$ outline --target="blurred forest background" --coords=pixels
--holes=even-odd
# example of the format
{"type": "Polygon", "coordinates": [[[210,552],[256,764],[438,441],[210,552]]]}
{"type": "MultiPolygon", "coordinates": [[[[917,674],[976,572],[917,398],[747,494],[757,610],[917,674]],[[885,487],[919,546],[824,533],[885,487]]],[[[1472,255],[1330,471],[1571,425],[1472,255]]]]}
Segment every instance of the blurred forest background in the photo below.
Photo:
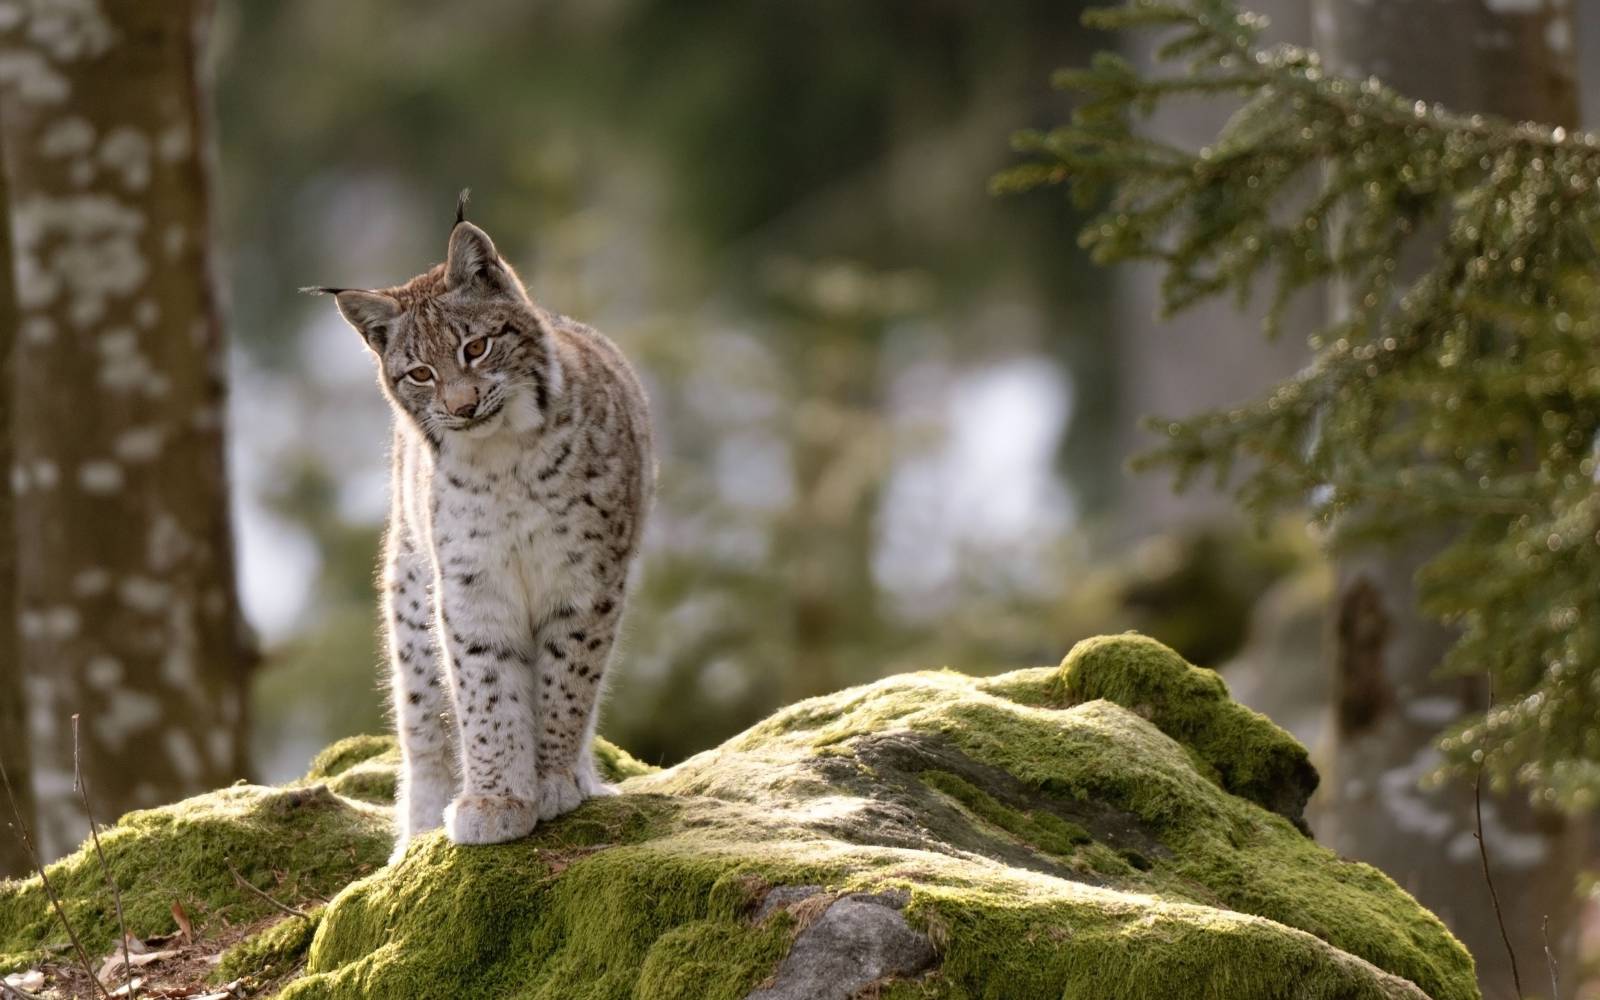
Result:
{"type": "MultiPolygon", "coordinates": [[[[1082,28],[1077,0],[744,3],[722,0],[595,0],[583,3],[218,0],[213,11],[178,3],[177,26],[202,24],[204,95],[190,145],[157,142],[157,161],[189,164],[154,212],[199,196],[207,169],[215,253],[183,257],[165,235],[171,258],[216,271],[225,340],[206,341],[227,374],[226,456],[235,543],[210,550],[211,573],[237,577],[242,632],[225,672],[198,641],[194,662],[150,669],[222,671],[246,690],[245,703],[201,719],[194,738],[153,740],[149,756],[108,739],[92,780],[116,807],[147,805],[234,778],[286,780],[332,739],[386,728],[373,582],[387,483],[388,414],[363,346],[327,303],[293,294],[299,285],[382,286],[405,279],[441,259],[458,188],[541,303],[605,329],[643,370],[662,444],[660,496],[601,731],[644,760],[668,765],[725,739],[783,703],[904,670],[944,666],[976,673],[1056,662],[1078,638],[1137,627],[1222,673],[1237,697],[1269,714],[1315,749],[1326,744],[1336,696],[1328,659],[1337,574],[1302,521],[1254,531],[1212,490],[1174,495],[1164,475],[1129,476],[1124,463],[1152,441],[1136,424],[1145,413],[1186,414],[1248,398],[1306,361],[1297,331],[1271,345],[1232,306],[1208,304],[1170,324],[1157,321],[1155,271],[1094,269],[1074,239],[1083,220],[1057,192],[992,197],[988,179],[1014,162],[1009,135],[1066,118],[1072,99],[1050,88],[1050,72],[1122,41],[1082,28]],[[157,756],[206,760],[157,780],[148,769],[157,756]],[[237,748],[210,735],[249,733],[237,748]]],[[[117,689],[133,661],[72,650],[83,623],[59,608],[106,593],[137,609],[172,607],[176,591],[107,584],[88,567],[61,578],[58,597],[30,598],[29,567],[50,559],[27,525],[50,519],[59,472],[28,450],[116,388],[102,375],[99,388],[18,420],[22,648],[35,651],[25,692],[42,839],[57,854],[83,835],[70,791],[69,713],[134,731],[192,711],[170,702],[135,720],[67,695],[41,663],[74,662],[79,693],[117,689]]],[[[15,109],[49,102],[48,77],[15,58],[0,65],[20,286],[50,221],[35,193],[61,184],[111,132],[97,124],[90,138],[15,109]],[[55,170],[27,169],[24,133],[59,161],[55,170]]],[[[1577,106],[1591,123],[1599,111],[1600,8],[1552,4],[1539,24],[1578,67],[1577,106]]],[[[14,53],[40,46],[63,64],[107,41],[0,2],[0,32],[14,53]]],[[[1338,4],[1260,0],[1283,40],[1332,39],[1338,4]]],[[[1543,815],[1528,821],[1564,845],[1553,877],[1571,882],[1595,857],[1589,833],[1543,815]]],[[[56,329],[100,323],[99,315],[41,321],[17,320],[20,379],[56,329]]],[[[1175,140],[1205,141],[1223,115],[1207,106],[1156,120],[1175,140]]],[[[1445,834],[1388,820],[1422,865],[1445,834]]],[[[1511,864],[1534,869],[1552,856],[1522,840],[1504,815],[1511,864]]],[[[87,493],[112,494],[123,480],[85,460],[76,475],[87,493]]],[[[1484,909],[1475,881],[1457,899],[1423,896],[1447,916],[1484,909]]],[[[1418,756],[1389,790],[1404,801],[1434,762],[1418,756]]],[[[1564,956],[1580,952],[1581,920],[1569,912],[1556,927],[1564,956]]],[[[143,522],[97,508],[108,545],[143,522]]],[[[89,258],[116,264],[97,232],[80,234],[89,258]]],[[[97,349],[131,371],[126,344],[106,335],[97,349]]],[[[197,590],[195,622],[229,617],[197,590]]],[[[1431,717],[1420,709],[1426,746],[1453,717],[1431,717]]],[[[119,440],[117,456],[138,463],[143,439],[119,440]]],[[[1295,305],[1303,321],[1327,312],[1316,296],[1295,305]]],[[[175,323],[165,299],[146,324],[175,323]]],[[[201,373],[196,392],[222,392],[201,373]]]]}

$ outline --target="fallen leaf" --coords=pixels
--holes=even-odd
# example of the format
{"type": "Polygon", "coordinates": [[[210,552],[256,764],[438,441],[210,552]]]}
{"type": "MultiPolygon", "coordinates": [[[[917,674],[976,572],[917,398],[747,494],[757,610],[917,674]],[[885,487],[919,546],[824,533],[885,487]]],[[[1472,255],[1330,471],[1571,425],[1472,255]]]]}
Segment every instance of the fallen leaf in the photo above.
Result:
{"type": "Polygon", "coordinates": [[[109,993],[109,997],[129,996],[132,990],[136,990],[143,985],[143,979],[135,978],[109,993]]]}
{"type": "MultiPolygon", "coordinates": [[[[104,984],[122,978],[125,970],[123,955],[120,950],[111,954],[102,964],[96,976],[104,984]]],[[[139,968],[180,954],[179,950],[159,950],[132,954],[128,960],[133,968],[139,968]]]]}
{"type": "Polygon", "coordinates": [[[24,972],[14,973],[5,977],[4,981],[6,985],[21,990],[32,991],[42,988],[45,982],[44,973],[40,970],[29,970],[24,972]]]}
{"type": "Polygon", "coordinates": [[[184,943],[188,944],[193,942],[193,930],[191,921],[181,903],[175,900],[171,907],[171,913],[178,927],[184,943]]]}

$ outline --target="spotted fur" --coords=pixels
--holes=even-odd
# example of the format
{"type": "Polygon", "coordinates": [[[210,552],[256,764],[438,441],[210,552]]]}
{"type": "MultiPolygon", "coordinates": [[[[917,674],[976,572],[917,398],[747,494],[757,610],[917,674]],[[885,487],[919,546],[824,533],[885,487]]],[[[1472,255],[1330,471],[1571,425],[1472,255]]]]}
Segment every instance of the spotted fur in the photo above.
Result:
{"type": "Polygon", "coordinates": [[[452,230],[446,262],[398,287],[375,291],[338,290],[338,308],[378,357],[381,387],[394,410],[392,508],[386,542],[384,593],[394,708],[404,761],[398,803],[398,857],[414,835],[442,824],[456,843],[492,843],[523,837],[537,824],[571,810],[587,797],[610,792],[597,775],[590,748],[601,693],[624,605],[625,587],[653,490],[651,435],[645,395],[633,370],[615,345],[595,330],[535,305],[483,230],[463,220],[452,230]]]}

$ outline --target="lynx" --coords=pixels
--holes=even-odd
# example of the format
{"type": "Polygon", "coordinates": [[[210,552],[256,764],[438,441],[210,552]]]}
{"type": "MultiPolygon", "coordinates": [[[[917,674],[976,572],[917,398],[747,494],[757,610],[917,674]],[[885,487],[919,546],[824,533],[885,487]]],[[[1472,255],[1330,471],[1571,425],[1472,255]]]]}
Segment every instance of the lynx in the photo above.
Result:
{"type": "Polygon", "coordinates": [[[340,314],[360,333],[377,360],[382,390],[393,410],[392,499],[384,555],[383,594],[394,713],[404,762],[398,797],[396,861],[414,836],[441,825],[457,845],[513,841],[592,796],[615,793],[598,776],[590,748],[602,686],[618,633],[628,575],[654,488],[654,470],[646,396],[635,373],[617,347],[597,330],[536,305],[486,233],[458,210],[444,262],[401,285],[381,290],[307,289],[334,294],[340,314]]]}

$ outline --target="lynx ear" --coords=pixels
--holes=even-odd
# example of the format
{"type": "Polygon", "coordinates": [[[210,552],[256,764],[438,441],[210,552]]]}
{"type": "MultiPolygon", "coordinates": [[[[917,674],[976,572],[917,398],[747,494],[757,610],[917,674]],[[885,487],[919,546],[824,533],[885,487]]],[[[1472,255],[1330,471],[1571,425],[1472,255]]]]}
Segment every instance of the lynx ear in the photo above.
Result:
{"type": "Polygon", "coordinates": [[[355,290],[338,290],[334,295],[341,315],[367,340],[370,347],[381,354],[387,345],[395,320],[401,312],[399,304],[393,297],[379,293],[355,290]]]}
{"type": "Polygon", "coordinates": [[[450,237],[446,265],[446,284],[451,290],[467,288],[477,281],[485,290],[496,292],[505,291],[508,277],[493,243],[485,232],[472,223],[462,220],[453,227],[450,237]]]}

